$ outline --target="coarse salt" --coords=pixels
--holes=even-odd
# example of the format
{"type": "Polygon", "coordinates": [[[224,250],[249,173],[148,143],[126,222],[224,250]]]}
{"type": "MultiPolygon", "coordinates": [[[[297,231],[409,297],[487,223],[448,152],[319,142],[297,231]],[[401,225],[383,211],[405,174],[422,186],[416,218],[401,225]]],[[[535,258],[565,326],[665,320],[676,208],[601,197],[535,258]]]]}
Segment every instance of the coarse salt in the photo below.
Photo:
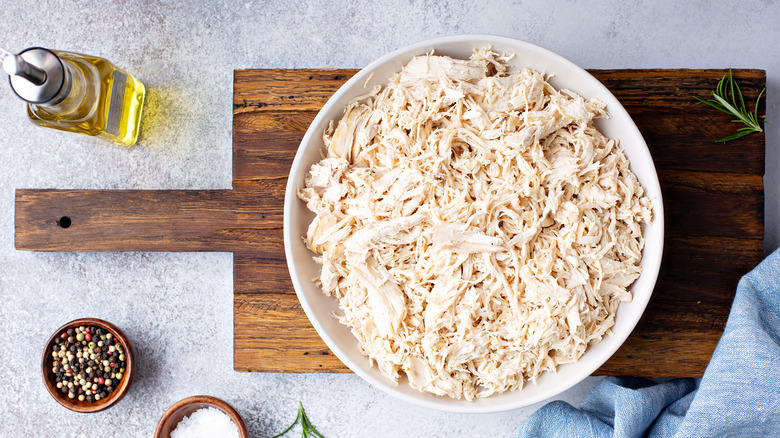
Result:
{"type": "Polygon", "coordinates": [[[185,416],[171,433],[170,438],[212,438],[216,437],[225,438],[239,438],[238,428],[232,421],[228,415],[216,408],[210,407],[208,408],[202,408],[194,412],[189,416],[185,416]]]}

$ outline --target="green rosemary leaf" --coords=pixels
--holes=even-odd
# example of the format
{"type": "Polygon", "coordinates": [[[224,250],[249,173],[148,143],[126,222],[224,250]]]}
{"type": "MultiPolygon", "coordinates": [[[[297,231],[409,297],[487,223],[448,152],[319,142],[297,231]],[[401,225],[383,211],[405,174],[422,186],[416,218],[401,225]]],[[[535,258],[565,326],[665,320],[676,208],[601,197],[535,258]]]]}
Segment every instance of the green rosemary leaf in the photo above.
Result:
{"type": "MultiPolygon", "coordinates": [[[[738,84],[733,80],[731,82],[736,89],[739,97],[739,107],[742,113],[749,114],[747,115],[751,114],[747,111],[743,96],[741,92],[741,90],[738,84]]],[[[732,91],[732,97],[733,95],[733,89],[732,91]]],[[[731,74],[731,69],[730,71],[730,76],[731,74]]]]}
{"type": "MultiPolygon", "coordinates": [[[[758,113],[759,101],[766,90],[766,88],[762,89],[757,98],[754,107],[754,119],[758,120],[758,113]]],[[[765,121],[764,123],[769,123],[765,121]]]]}
{"type": "Polygon", "coordinates": [[[767,89],[765,88],[760,92],[756,100],[754,111],[752,112],[747,109],[741,89],[733,77],[732,71],[730,68],[728,75],[724,75],[718,83],[715,91],[711,93],[713,98],[705,100],[695,95],[697,102],[706,104],[720,111],[731,115],[737,118],[731,122],[743,123],[747,126],[739,129],[737,133],[728,136],[718,140],[715,142],[724,142],[740,138],[754,132],[764,132],[760,123],[770,123],[766,121],[759,121],[758,112],[759,101],[767,89]]]}
{"type": "Polygon", "coordinates": [[[719,96],[714,96],[718,102],[728,113],[733,115],[737,117],[741,122],[753,127],[756,132],[761,131],[761,127],[756,124],[752,123],[749,117],[743,113],[731,103],[719,96]]]}
{"type": "Polygon", "coordinates": [[[708,105],[718,110],[728,114],[732,114],[732,113],[721,107],[719,103],[715,100],[705,100],[695,96],[696,99],[701,103],[707,104],[708,105]]]}
{"type": "Polygon", "coordinates": [[[311,436],[318,438],[325,438],[320,432],[316,430],[316,426],[314,426],[308,418],[303,407],[301,402],[299,400],[299,406],[297,416],[292,424],[289,426],[282,432],[271,438],[277,438],[284,435],[291,430],[294,426],[300,422],[302,430],[302,438],[307,438],[311,436]]]}
{"type": "Polygon", "coordinates": [[[750,128],[746,129],[748,130],[739,130],[741,131],[736,133],[720,139],[715,141],[718,143],[722,143],[743,137],[752,133],[757,131],[755,131],[750,128]]]}
{"type": "Polygon", "coordinates": [[[280,437],[284,435],[289,431],[298,423],[300,416],[300,411],[299,409],[298,415],[292,424],[289,425],[285,430],[278,434],[273,436],[272,438],[276,438],[280,437]]]}

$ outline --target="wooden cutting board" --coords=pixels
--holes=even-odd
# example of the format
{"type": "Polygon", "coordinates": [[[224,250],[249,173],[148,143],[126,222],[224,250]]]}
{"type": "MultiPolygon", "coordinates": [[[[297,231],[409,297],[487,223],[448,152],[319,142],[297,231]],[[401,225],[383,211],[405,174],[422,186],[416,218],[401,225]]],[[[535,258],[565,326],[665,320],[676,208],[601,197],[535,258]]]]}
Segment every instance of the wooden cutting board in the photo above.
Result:
{"type": "MultiPolygon", "coordinates": [[[[16,249],[40,251],[215,251],[234,252],[234,368],[239,371],[291,372],[347,372],[346,368],[325,346],[307,320],[296,299],[285,263],[282,233],[283,195],[289,168],[303,134],[321,106],[356,70],[236,70],[234,76],[233,125],[233,190],[51,190],[21,189],[16,191],[16,249]]],[[[596,374],[655,376],[701,376],[724,327],[738,280],[762,259],[764,136],[758,133],[722,145],[713,141],[737,130],[728,116],[695,102],[692,96],[707,96],[725,72],[720,70],[592,70],[592,74],[602,81],[624,105],[648,142],[660,178],[666,210],[666,240],[661,275],[644,316],[626,343],[596,374]]],[[[734,70],[750,104],[765,85],[764,70],[734,70]]]]}

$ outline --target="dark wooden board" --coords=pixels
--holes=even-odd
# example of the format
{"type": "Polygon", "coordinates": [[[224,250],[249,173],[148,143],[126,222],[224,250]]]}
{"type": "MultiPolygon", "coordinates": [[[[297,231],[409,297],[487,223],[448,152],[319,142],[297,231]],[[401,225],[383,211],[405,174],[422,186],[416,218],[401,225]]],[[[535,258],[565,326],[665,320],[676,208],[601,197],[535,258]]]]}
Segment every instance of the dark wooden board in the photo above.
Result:
{"type": "MultiPolygon", "coordinates": [[[[321,106],[356,70],[236,70],[234,76],[233,125],[233,190],[145,191],[16,190],[16,248],[26,250],[51,251],[223,251],[234,252],[234,369],[241,371],[298,372],[344,372],[349,370],[325,347],[298,305],[287,271],[282,240],[282,201],[286,178],[300,139],[321,106]],[[57,224],[65,215],[72,221],[67,229],[57,224]]],[[[666,208],[666,240],[661,275],[644,317],[625,344],[596,374],[658,376],[701,376],[722,332],[739,278],[762,259],[764,135],[755,134],[723,145],[712,141],[736,130],[728,116],[696,103],[692,96],[707,96],[725,70],[591,70],[627,108],[647,141],[659,174],[666,208]]],[[[764,70],[734,70],[748,101],[752,102],[765,84],[764,70]]]]}

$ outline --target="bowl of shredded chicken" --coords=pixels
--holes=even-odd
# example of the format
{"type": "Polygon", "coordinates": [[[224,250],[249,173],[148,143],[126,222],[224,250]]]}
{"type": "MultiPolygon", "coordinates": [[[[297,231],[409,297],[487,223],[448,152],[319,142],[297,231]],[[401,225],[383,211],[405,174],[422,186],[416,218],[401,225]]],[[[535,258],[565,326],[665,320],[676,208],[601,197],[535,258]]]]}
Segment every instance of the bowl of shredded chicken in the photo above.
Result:
{"type": "Polygon", "coordinates": [[[330,99],[309,128],[292,166],[285,201],[285,247],[292,280],[307,316],[332,351],[352,370],[382,390],[418,405],[455,412],[491,412],[521,407],[556,395],[590,375],[620,347],[640,318],[654,286],[660,264],[663,238],[663,215],[661,194],[652,160],[639,131],[614,96],[587,72],[549,51],[527,43],[503,37],[464,35],[419,43],[388,55],[359,72],[330,99]]]}

